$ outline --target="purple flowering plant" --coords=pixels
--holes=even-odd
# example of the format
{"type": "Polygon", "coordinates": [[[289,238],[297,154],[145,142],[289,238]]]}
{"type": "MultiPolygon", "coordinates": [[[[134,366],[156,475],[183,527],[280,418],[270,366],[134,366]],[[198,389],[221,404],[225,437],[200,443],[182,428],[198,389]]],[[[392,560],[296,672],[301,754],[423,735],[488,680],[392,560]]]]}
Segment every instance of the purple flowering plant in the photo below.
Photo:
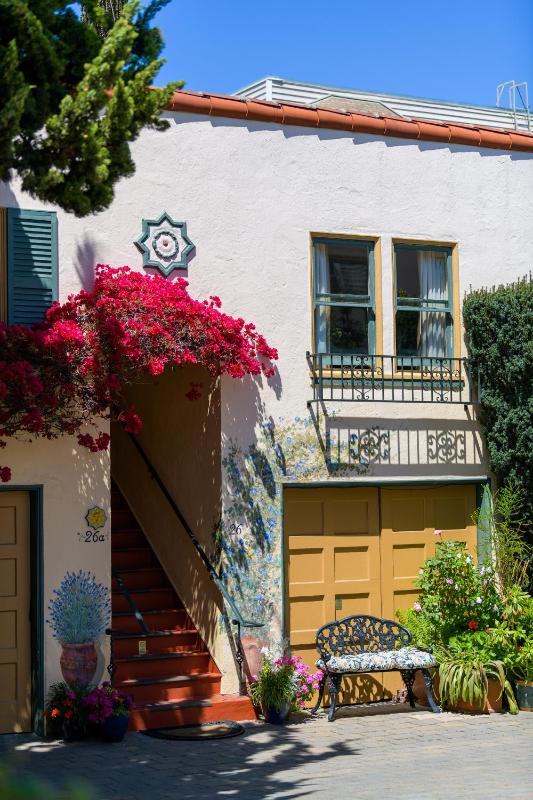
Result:
{"type": "Polygon", "coordinates": [[[109,717],[116,716],[128,716],[131,708],[133,707],[133,701],[130,695],[112,687],[109,682],[104,682],[101,687],[96,687],[90,690],[88,694],[84,697],[82,701],[86,708],[88,721],[92,723],[99,724],[104,723],[109,717]]]}

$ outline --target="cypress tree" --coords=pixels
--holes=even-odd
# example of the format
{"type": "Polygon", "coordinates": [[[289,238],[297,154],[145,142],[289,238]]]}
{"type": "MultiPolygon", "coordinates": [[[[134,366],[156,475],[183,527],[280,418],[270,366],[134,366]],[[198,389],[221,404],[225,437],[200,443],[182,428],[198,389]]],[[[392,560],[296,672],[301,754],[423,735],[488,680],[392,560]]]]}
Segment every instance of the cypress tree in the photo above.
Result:
{"type": "Polygon", "coordinates": [[[42,201],[53,203],[80,217],[106,209],[112,202],[116,181],[135,172],[129,145],[145,126],[163,131],[169,124],[159,116],[173,91],[183,84],[175,83],[160,89],[149,89],[162,63],[160,57],[163,41],[159,30],[151,26],[154,16],[169,0],[151,0],[142,9],[138,0],[125,4],[119,0],[85,0],[81,16],[77,14],[68,0],[0,0],[0,73],[3,77],[0,104],[0,180],[8,181],[15,173],[20,177],[23,189],[42,201]]]}

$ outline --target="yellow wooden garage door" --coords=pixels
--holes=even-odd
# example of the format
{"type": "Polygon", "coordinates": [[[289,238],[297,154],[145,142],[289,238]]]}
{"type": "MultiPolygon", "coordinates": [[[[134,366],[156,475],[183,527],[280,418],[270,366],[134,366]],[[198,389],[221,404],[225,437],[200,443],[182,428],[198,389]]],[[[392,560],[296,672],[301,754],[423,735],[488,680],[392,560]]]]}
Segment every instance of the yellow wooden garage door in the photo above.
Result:
{"type": "Polygon", "coordinates": [[[26,492],[0,492],[0,733],[29,731],[31,727],[31,661],[30,638],[30,555],[29,498],[26,492]]]}
{"type": "MultiPolygon", "coordinates": [[[[317,629],[326,622],[353,614],[364,613],[393,619],[397,609],[411,607],[417,596],[414,581],[425,559],[434,554],[436,542],[435,529],[442,529],[442,538],[466,541],[471,552],[475,551],[476,529],[471,520],[475,507],[476,494],[474,486],[406,487],[394,488],[354,488],[286,489],[284,519],[285,541],[286,626],[293,654],[301,655],[310,666],[316,659],[315,641],[317,629]]],[[[384,676],[384,684],[379,675],[358,680],[356,689],[351,681],[344,684],[344,691],[359,702],[380,699],[401,686],[401,678],[394,674],[384,676]]]]}
{"type": "MultiPolygon", "coordinates": [[[[470,552],[475,555],[477,530],[471,518],[476,506],[476,486],[450,485],[435,487],[410,487],[384,488],[380,490],[381,522],[381,578],[382,612],[384,618],[395,618],[397,609],[411,608],[418,595],[414,582],[425,559],[434,555],[437,542],[440,538],[465,542],[470,552]],[[435,530],[442,530],[442,537],[435,536],[435,530]]],[[[384,675],[385,694],[388,696],[402,686],[401,676],[397,672],[384,675]]]]}
{"type": "MultiPolygon", "coordinates": [[[[317,657],[315,643],[317,629],[328,621],[359,613],[381,616],[378,490],[372,488],[350,489],[286,489],[284,510],[286,566],[286,584],[288,591],[288,627],[292,652],[303,657],[308,664],[314,664],[317,657]]],[[[359,681],[357,700],[378,699],[381,690],[379,680],[371,677],[365,679],[362,692],[359,681]]],[[[355,699],[353,681],[348,680],[343,683],[343,694],[349,693],[355,699]]]]}

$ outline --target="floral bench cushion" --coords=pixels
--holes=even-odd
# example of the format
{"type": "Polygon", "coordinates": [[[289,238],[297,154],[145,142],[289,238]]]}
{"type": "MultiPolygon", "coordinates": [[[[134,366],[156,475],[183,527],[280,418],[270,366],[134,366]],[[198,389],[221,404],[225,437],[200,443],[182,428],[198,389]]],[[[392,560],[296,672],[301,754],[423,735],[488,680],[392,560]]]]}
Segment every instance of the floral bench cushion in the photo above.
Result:
{"type": "Polygon", "coordinates": [[[316,662],[316,666],[321,669],[326,669],[330,672],[364,672],[398,670],[417,669],[432,667],[437,665],[437,661],[432,654],[413,647],[404,647],[397,650],[381,651],[364,651],[353,655],[333,656],[326,663],[322,658],[316,662]]]}

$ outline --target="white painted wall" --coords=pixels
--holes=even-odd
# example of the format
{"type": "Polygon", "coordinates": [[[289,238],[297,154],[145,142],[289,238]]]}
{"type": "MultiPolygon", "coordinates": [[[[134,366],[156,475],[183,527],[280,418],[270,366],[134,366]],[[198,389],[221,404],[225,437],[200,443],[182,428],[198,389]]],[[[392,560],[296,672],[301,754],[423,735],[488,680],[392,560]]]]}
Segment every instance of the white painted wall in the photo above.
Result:
{"type": "MultiPolygon", "coordinates": [[[[170,128],[165,134],[145,130],[133,147],[137,173],[117,186],[115,202],[108,211],[82,220],[59,212],[60,298],[91,283],[93,265],[99,261],[142,269],[141,255],[132,243],[140,232],[142,218],[158,217],[164,208],[177,220],[185,220],[197,251],[187,270],[192,295],[203,298],[214,292],[222,297],[225,311],[251,319],[280,352],[279,377],[268,384],[264,381],[223,382],[223,439],[236,438],[244,447],[253,441],[259,417],[288,418],[304,414],[310,393],[305,351],[311,348],[310,231],[376,236],[381,238],[385,352],[393,353],[391,238],[398,237],[458,242],[461,294],[469,287],[511,281],[531,269],[533,244],[529,222],[533,216],[533,159],[532,155],[393,139],[182,114],[169,114],[170,128]]],[[[390,455],[372,468],[376,476],[469,476],[487,473],[480,431],[470,410],[452,406],[374,403],[342,409],[348,425],[389,429],[390,455]],[[445,462],[428,458],[428,437],[443,431],[464,434],[465,455],[445,462]]],[[[78,462],[66,442],[8,446],[1,459],[14,467],[14,483],[44,483],[47,500],[45,543],[47,550],[47,587],[52,587],[65,569],[78,567],[82,547],[73,539],[87,501],[107,500],[108,466],[89,454],[78,462]]],[[[0,204],[40,209],[41,204],[17,192],[16,184],[0,187],[0,204]]],[[[108,577],[108,552],[92,549],[88,563],[108,577]]],[[[50,647],[47,656],[51,676],[57,654],[50,647]]]]}
{"type": "MultiPolygon", "coordinates": [[[[87,570],[93,573],[98,581],[107,586],[111,586],[111,568],[109,458],[108,453],[93,454],[78,445],[75,437],[66,436],[52,442],[37,439],[33,441],[10,441],[1,452],[1,460],[12,468],[12,488],[42,487],[43,520],[43,581],[45,618],[48,618],[48,604],[67,571],[87,570]],[[84,532],[90,530],[84,517],[92,506],[103,507],[108,521],[97,533],[105,537],[103,541],[87,541],[84,532]]],[[[59,643],[54,640],[50,626],[45,624],[44,632],[45,648],[45,685],[62,680],[59,661],[61,650],[59,643]]],[[[105,669],[109,659],[109,643],[105,635],[96,645],[98,656],[96,680],[105,680],[107,674],[105,669]]],[[[109,425],[102,420],[100,427],[102,431],[109,431],[109,425]]],[[[10,484],[1,487],[8,491],[10,484]]]]}

